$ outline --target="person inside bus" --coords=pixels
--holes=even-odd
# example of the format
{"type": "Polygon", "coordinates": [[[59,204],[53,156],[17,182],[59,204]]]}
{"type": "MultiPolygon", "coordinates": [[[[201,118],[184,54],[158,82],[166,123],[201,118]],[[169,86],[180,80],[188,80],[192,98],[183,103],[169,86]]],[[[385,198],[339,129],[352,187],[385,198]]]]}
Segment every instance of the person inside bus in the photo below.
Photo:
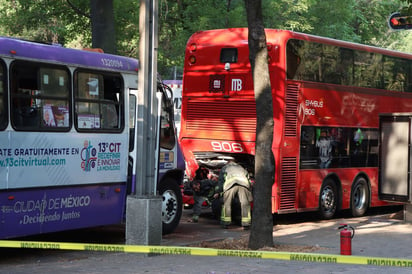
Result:
{"type": "Polygon", "coordinates": [[[362,142],[364,138],[364,136],[361,129],[359,128],[354,132],[354,136],[353,140],[355,144],[355,146],[353,154],[356,155],[360,154],[362,150],[362,142]]]}
{"type": "Polygon", "coordinates": [[[330,165],[332,161],[332,157],[333,141],[331,137],[329,135],[327,130],[326,129],[322,129],[319,137],[316,143],[316,147],[319,147],[320,168],[328,168],[330,165]]]}
{"type": "Polygon", "coordinates": [[[240,165],[231,160],[220,171],[218,183],[219,189],[219,193],[215,195],[215,198],[222,196],[223,198],[223,206],[221,212],[221,225],[226,229],[228,228],[232,221],[231,217],[232,203],[236,195],[238,196],[241,207],[241,224],[244,230],[248,230],[251,223],[251,202],[253,201],[251,181],[247,170],[240,165]]]}
{"type": "Polygon", "coordinates": [[[193,213],[192,217],[191,222],[197,223],[199,219],[199,217],[201,213],[202,206],[205,201],[210,204],[211,203],[212,203],[218,190],[217,181],[212,180],[208,179],[205,179],[201,180],[195,180],[190,183],[190,185],[193,191],[193,196],[194,202],[193,209],[193,213]]]}

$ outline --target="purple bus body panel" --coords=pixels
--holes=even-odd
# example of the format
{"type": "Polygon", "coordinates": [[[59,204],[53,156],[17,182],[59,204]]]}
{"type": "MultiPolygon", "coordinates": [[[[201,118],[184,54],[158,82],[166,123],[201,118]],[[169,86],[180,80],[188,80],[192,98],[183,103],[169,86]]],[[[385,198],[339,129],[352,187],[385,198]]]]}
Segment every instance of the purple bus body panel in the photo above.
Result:
{"type": "Polygon", "coordinates": [[[185,170],[185,161],[182,151],[180,147],[180,145],[177,141],[177,169],[184,170],[185,170]]]}
{"type": "MultiPolygon", "coordinates": [[[[76,182],[72,180],[68,182],[52,181],[57,185],[49,185],[20,188],[7,181],[3,182],[0,194],[0,239],[19,237],[60,231],[122,223],[124,221],[126,204],[126,182],[114,176],[114,180],[101,183],[95,182],[88,183],[84,178],[76,182]]],[[[49,45],[4,37],[0,37],[0,58],[40,62],[85,68],[102,69],[115,72],[126,72],[137,75],[139,64],[137,59],[90,51],[65,48],[57,45],[49,45]]],[[[70,162],[71,168],[75,165],[68,155],[65,160],[70,162]]],[[[13,181],[18,179],[19,171],[16,171],[13,181]]],[[[58,147],[62,144],[52,142],[54,146],[58,147]]],[[[79,174],[79,178],[88,174],[79,174]]],[[[13,147],[9,144],[10,151],[13,147]]],[[[105,140],[101,138],[97,141],[105,140]]]]}
{"type": "Polygon", "coordinates": [[[132,71],[137,72],[139,64],[137,59],[114,55],[89,51],[66,48],[56,45],[50,45],[31,42],[3,37],[0,37],[0,55],[14,58],[22,58],[39,59],[47,61],[59,62],[69,64],[85,66],[89,66],[97,68],[103,68],[122,71],[132,71]]]}
{"type": "Polygon", "coordinates": [[[136,174],[133,173],[132,178],[131,189],[131,193],[135,193],[136,191],[136,174]]]}
{"type": "Polygon", "coordinates": [[[164,80],[164,82],[163,80],[164,84],[171,86],[173,85],[180,86],[182,85],[182,80],[164,80]]]}
{"type": "Polygon", "coordinates": [[[62,188],[34,189],[0,192],[0,201],[7,201],[2,204],[1,211],[0,238],[10,238],[59,231],[114,224],[120,224],[123,220],[126,199],[125,198],[126,193],[125,184],[112,184],[89,186],[71,186],[62,188]]]}

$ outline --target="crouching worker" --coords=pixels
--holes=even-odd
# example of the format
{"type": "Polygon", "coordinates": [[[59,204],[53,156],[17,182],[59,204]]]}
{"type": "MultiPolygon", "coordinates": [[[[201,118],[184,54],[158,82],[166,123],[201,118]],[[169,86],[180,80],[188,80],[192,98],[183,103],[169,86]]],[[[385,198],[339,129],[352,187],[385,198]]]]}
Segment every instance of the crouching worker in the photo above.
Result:
{"type": "Polygon", "coordinates": [[[197,223],[199,219],[201,212],[203,202],[206,201],[211,202],[214,198],[215,192],[216,194],[218,189],[217,185],[217,181],[209,180],[210,179],[206,179],[202,180],[195,180],[190,183],[192,189],[194,193],[194,200],[192,220],[190,221],[197,223]]]}
{"type": "Polygon", "coordinates": [[[231,217],[232,209],[232,202],[237,194],[241,205],[241,224],[245,230],[249,229],[251,222],[251,206],[250,204],[253,200],[251,188],[251,184],[247,170],[240,165],[234,162],[230,162],[221,169],[218,182],[220,195],[223,195],[223,205],[221,215],[221,223],[224,228],[228,228],[232,221],[231,217]]]}

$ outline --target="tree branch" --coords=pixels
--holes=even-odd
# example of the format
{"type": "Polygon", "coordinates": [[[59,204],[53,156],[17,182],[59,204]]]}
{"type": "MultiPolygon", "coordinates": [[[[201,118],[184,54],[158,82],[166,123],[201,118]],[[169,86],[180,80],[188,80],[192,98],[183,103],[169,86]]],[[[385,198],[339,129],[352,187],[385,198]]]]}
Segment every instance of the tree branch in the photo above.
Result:
{"type": "Polygon", "coordinates": [[[71,0],[66,0],[66,1],[73,10],[78,14],[86,17],[90,19],[91,17],[91,16],[85,13],[78,8],[73,4],[69,1],[71,0]]]}

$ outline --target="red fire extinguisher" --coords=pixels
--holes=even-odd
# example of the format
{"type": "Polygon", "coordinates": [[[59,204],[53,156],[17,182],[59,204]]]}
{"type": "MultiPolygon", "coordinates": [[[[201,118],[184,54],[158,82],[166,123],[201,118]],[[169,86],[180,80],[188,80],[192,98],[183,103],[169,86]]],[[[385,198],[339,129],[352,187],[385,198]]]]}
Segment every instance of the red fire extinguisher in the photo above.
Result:
{"type": "Polygon", "coordinates": [[[355,234],[355,229],[352,227],[346,224],[341,224],[341,226],[337,228],[339,229],[343,229],[340,233],[341,255],[351,255],[351,250],[352,246],[351,245],[351,241],[355,234]],[[348,230],[351,229],[352,231],[348,230]]]}

